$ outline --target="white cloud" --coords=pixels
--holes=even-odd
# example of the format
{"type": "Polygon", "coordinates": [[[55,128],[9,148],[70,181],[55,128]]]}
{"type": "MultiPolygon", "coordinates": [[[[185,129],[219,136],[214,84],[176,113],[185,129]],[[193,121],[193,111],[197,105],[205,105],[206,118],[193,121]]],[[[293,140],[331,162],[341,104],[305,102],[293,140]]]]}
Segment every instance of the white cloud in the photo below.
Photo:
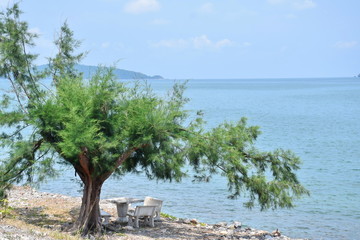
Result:
{"type": "Polygon", "coordinates": [[[55,47],[54,40],[49,38],[43,34],[43,32],[38,27],[28,28],[28,32],[32,33],[37,35],[37,37],[33,39],[34,41],[35,46],[28,48],[29,53],[38,54],[39,56],[35,61],[36,64],[41,64],[48,63],[48,57],[53,56],[57,53],[57,48],[55,47]]]}
{"type": "Polygon", "coordinates": [[[195,37],[191,40],[192,44],[195,48],[200,48],[211,47],[213,45],[212,41],[210,41],[206,35],[202,35],[202,36],[195,37]]]}
{"type": "Polygon", "coordinates": [[[121,50],[126,48],[122,42],[117,42],[105,41],[101,43],[93,43],[93,47],[95,48],[99,48],[103,50],[111,50],[109,51],[117,50],[121,50]]]}
{"type": "Polygon", "coordinates": [[[228,39],[224,39],[217,41],[213,41],[209,39],[206,35],[200,35],[202,36],[195,37],[190,40],[190,44],[195,48],[209,48],[218,49],[229,46],[233,45],[233,43],[232,41],[228,39]]]}
{"type": "Polygon", "coordinates": [[[218,48],[226,47],[229,46],[233,45],[233,42],[228,39],[225,39],[221,40],[215,43],[215,47],[218,48]]]}
{"type": "Polygon", "coordinates": [[[214,7],[212,3],[208,2],[204,4],[200,7],[199,11],[202,13],[207,13],[205,14],[209,13],[212,13],[214,11],[214,7]]]}
{"type": "Polygon", "coordinates": [[[243,42],[242,45],[244,47],[248,47],[252,46],[252,43],[248,42],[243,42]]]}
{"type": "Polygon", "coordinates": [[[49,50],[53,50],[54,46],[54,45],[53,41],[42,37],[40,37],[35,40],[36,44],[37,47],[44,48],[49,50]]]}
{"type": "Polygon", "coordinates": [[[300,10],[312,8],[316,7],[316,3],[312,0],[297,0],[299,1],[295,1],[294,0],[293,5],[295,8],[300,10]]]}
{"type": "Polygon", "coordinates": [[[343,49],[348,48],[352,48],[358,45],[358,42],[356,41],[341,41],[337,42],[334,46],[337,48],[341,48],[343,49]]]}
{"type": "Polygon", "coordinates": [[[205,49],[220,49],[226,47],[231,46],[235,43],[228,39],[224,39],[217,41],[213,41],[209,39],[206,35],[202,35],[200,36],[199,36],[187,39],[164,40],[163,40],[151,45],[154,47],[178,48],[184,48],[205,49]]]}
{"type": "Polygon", "coordinates": [[[110,42],[104,42],[101,44],[101,48],[108,48],[110,46],[110,42]]]}
{"type": "Polygon", "coordinates": [[[155,25],[165,25],[169,24],[169,21],[168,21],[164,19],[155,19],[151,21],[150,24],[155,25]]]}
{"type": "Polygon", "coordinates": [[[36,28],[32,28],[28,29],[29,32],[37,35],[41,35],[41,30],[39,28],[35,27],[36,28]]]}
{"type": "Polygon", "coordinates": [[[35,42],[37,47],[40,48],[51,50],[55,47],[54,46],[53,40],[51,40],[43,36],[43,34],[40,29],[41,28],[35,27],[33,28],[28,29],[28,32],[32,33],[37,35],[37,38],[34,39],[35,42]]]}
{"type": "Polygon", "coordinates": [[[162,40],[154,44],[151,45],[154,47],[158,47],[175,48],[184,48],[188,47],[189,42],[187,40],[181,39],[178,39],[174,40],[162,40]]]}
{"type": "Polygon", "coordinates": [[[124,10],[129,13],[138,14],[148,12],[156,11],[160,9],[160,5],[158,1],[156,0],[132,0],[125,5],[124,10]]]}

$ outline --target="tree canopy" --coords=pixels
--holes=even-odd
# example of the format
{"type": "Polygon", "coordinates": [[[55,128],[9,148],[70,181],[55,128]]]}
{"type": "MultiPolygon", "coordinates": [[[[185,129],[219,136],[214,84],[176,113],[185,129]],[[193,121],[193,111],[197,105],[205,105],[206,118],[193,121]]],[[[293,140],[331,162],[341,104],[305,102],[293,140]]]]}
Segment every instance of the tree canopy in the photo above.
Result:
{"type": "Polygon", "coordinates": [[[126,84],[115,79],[111,68],[99,67],[99,71],[89,79],[85,79],[73,68],[85,54],[74,54],[80,43],[75,39],[67,23],[62,26],[55,42],[59,53],[49,60],[49,68],[44,72],[38,72],[34,62],[37,56],[29,53],[29,47],[33,46],[36,35],[29,32],[27,23],[20,20],[21,12],[16,4],[0,14],[0,77],[2,82],[8,82],[8,88],[3,91],[0,113],[0,124],[2,131],[0,138],[0,145],[3,151],[0,168],[0,189],[2,193],[14,183],[40,181],[55,173],[54,165],[56,162],[72,166],[84,184],[84,190],[80,214],[75,226],[85,233],[91,230],[99,230],[99,202],[102,183],[112,175],[121,175],[131,172],[143,171],[151,179],[179,181],[187,175],[183,166],[193,166],[195,181],[209,181],[214,174],[220,174],[226,177],[231,198],[248,195],[246,206],[251,208],[257,204],[263,209],[282,207],[293,207],[294,199],[309,193],[298,181],[295,171],[299,169],[300,159],[288,150],[261,151],[256,148],[255,142],[260,133],[258,126],[247,126],[246,117],[235,123],[224,123],[213,129],[207,130],[200,111],[192,120],[184,107],[189,100],[184,97],[185,84],[176,84],[166,97],[157,96],[146,83],[126,84]],[[47,79],[51,79],[51,84],[46,84],[47,79]]]}

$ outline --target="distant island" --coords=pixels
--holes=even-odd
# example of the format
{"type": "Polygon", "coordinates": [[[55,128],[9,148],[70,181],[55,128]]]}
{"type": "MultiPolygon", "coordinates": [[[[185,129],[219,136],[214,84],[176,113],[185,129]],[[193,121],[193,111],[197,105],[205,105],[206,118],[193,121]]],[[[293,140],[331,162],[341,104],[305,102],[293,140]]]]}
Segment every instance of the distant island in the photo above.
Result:
{"type": "MultiPolygon", "coordinates": [[[[150,76],[139,72],[137,72],[121,69],[117,69],[117,67],[114,71],[115,76],[120,79],[131,79],[135,80],[144,79],[163,79],[163,77],[159,75],[150,76]]],[[[97,66],[83,65],[78,64],[75,67],[78,71],[83,73],[84,74],[84,78],[88,78],[93,75],[97,71],[98,67],[97,66]]],[[[49,65],[41,65],[37,68],[40,70],[44,70],[49,65]]]]}

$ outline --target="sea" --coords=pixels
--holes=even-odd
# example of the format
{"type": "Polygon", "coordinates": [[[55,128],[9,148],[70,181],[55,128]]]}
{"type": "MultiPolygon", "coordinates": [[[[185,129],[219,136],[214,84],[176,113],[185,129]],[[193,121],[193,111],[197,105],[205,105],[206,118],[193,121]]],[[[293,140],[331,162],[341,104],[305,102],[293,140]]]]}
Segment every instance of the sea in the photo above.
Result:
{"type": "MultiPolygon", "coordinates": [[[[162,211],[180,218],[195,218],[201,222],[210,223],[239,221],[244,226],[271,231],[278,229],[284,235],[294,238],[304,238],[322,240],[360,239],[360,78],[309,78],[305,79],[188,79],[185,95],[191,100],[186,106],[190,113],[202,110],[209,129],[225,121],[236,121],[246,116],[250,125],[259,125],[262,133],[255,146],[263,150],[273,150],[278,148],[289,149],[296,153],[302,160],[301,168],[297,173],[300,181],[312,194],[295,201],[296,208],[261,211],[257,208],[249,210],[242,206],[245,200],[241,198],[234,200],[228,199],[227,185],[224,177],[216,176],[208,183],[193,183],[191,178],[186,178],[180,183],[173,183],[149,180],[143,174],[135,175],[127,175],[121,178],[111,178],[103,186],[101,198],[128,197],[139,197],[152,196],[164,200],[162,211]]],[[[42,185],[39,190],[76,196],[81,196],[81,188],[72,169],[64,169],[60,177],[42,185]]],[[[148,82],[157,94],[165,95],[175,82],[182,82],[182,80],[148,80],[148,82]]]]}

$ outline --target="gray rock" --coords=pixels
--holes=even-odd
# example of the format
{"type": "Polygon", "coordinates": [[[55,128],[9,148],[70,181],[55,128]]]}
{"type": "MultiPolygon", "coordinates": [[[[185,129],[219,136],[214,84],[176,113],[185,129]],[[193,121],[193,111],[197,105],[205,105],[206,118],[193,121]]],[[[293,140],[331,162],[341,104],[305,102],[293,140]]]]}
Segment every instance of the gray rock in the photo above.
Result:
{"type": "Polygon", "coordinates": [[[208,229],[213,229],[215,227],[212,225],[206,225],[205,228],[208,229]]]}
{"type": "Polygon", "coordinates": [[[185,219],[184,218],[183,223],[188,224],[192,223],[191,222],[191,220],[189,219],[185,219]]]}
{"type": "Polygon", "coordinates": [[[234,221],[233,224],[235,229],[241,228],[242,224],[241,222],[234,221]]]}
{"type": "Polygon", "coordinates": [[[220,227],[226,227],[227,226],[227,222],[220,222],[218,223],[217,223],[213,226],[220,227]]]}
{"type": "Polygon", "coordinates": [[[135,229],[131,226],[126,226],[122,228],[125,230],[132,231],[135,229]]]}
{"type": "Polygon", "coordinates": [[[216,230],[219,232],[223,233],[227,233],[227,229],[224,227],[220,227],[216,230]]]}
{"type": "Polygon", "coordinates": [[[228,229],[227,231],[227,235],[234,235],[234,230],[228,229]]]}
{"type": "Polygon", "coordinates": [[[191,218],[190,223],[195,225],[199,223],[196,219],[192,219],[191,218]]]}

